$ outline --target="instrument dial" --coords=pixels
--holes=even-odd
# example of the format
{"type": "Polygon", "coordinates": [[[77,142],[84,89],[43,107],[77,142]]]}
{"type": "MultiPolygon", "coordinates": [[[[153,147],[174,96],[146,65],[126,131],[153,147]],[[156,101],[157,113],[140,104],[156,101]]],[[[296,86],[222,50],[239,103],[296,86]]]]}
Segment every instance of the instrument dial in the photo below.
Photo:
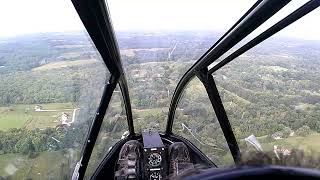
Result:
{"type": "Polygon", "coordinates": [[[160,154],[156,153],[151,153],[148,158],[149,162],[148,162],[150,166],[155,167],[160,166],[161,162],[162,159],[160,154]]]}
{"type": "Polygon", "coordinates": [[[153,171],[155,172],[151,172],[150,175],[150,180],[160,180],[161,179],[161,175],[159,171],[153,171]]]}

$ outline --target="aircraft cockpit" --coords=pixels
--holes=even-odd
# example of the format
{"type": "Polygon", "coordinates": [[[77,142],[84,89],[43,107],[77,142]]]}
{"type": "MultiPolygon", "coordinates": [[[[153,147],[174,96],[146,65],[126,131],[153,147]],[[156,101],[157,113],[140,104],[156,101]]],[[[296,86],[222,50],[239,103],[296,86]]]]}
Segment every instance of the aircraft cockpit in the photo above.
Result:
{"type": "Polygon", "coordinates": [[[203,0],[63,0],[46,1],[29,0],[25,1],[2,1],[0,7],[0,108],[0,179],[72,179],[157,180],[176,179],[180,180],[253,179],[320,179],[320,142],[320,28],[319,0],[292,1],[288,0],[225,0],[221,1],[203,0]]]}
{"type": "MultiPolygon", "coordinates": [[[[95,142],[99,139],[98,135],[105,114],[115,89],[121,90],[122,102],[126,110],[122,111],[126,116],[127,122],[127,135],[112,146],[94,171],[92,179],[102,179],[107,177],[111,179],[164,179],[177,176],[186,170],[195,171],[200,167],[205,169],[238,164],[241,156],[239,144],[247,143],[252,146],[254,150],[259,151],[263,150],[256,136],[249,136],[242,141],[237,141],[234,130],[230,123],[224,106],[221,99],[220,89],[216,84],[221,82],[214,76],[217,71],[238,57],[314,10],[319,6],[320,2],[312,0],[300,6],[262,32],[238,47],[241,40],[246,38],[252,32],[288,5],[290,1],[278,1],[260,0],[252,4],[226,33],[220,36],[218,40],[194,62],[185,71],[173,91],[165,87],[170,81],[162,82],[160,78],[166,76],[169,70],[169,66],[161,66],[150,63],[145,65],[152,70],[160,68],[162,72],[147,74],[141,70],[125,74],[129,62],[124,62],[120,59],[130,57],[133,53],[142,55],[145,49],[126,51],[124,56],[120,56],[118,46],[125,46],[122,37],[116,38],[111,20],[117,20],[122,17],[114,10],[121,7],[110,3],[110,7],[103,1],[72,0],[74,6],[94,43],[111,73],[109,80],[106,85],[103,97],[91,128],[88,139],[83,151],[83,155],[74,172],[75,179],[81,179],[85,176],[85,172],[93,152],[95,142]],[[158,97],[172,95],[169,108],[158,109],[161,113],[155,116],[144,117],[152,119],[149,123],[141,122],[139,116],[149,110],[141,110],[132,114],[132,102],[130,98],[130,88],[137,86],[146,86],[143,93],[157,100],[157,96],[152,96],[148,90],[149,84],[148,79],[140,81],[138,77],[149,77],[151,81],[159,81],[159,88],[164,90],[164,94],[158,94],[158,97]],[[127,78],[137,77],[134,85],[127,85],[127,78]],[[202,119],[197,119],[197,113],[202,113],[202,119]],[[189,117],[183,114],[187,111],[191,113],[189,117]],[[162,118],[167,118],[166,124],[163,124],[162,118]],[[231,48],[235,48],[232,53],[227,53],[231,48]],[[223,156],[223,160],[216,156],[223,156]],[[190,108],[192,103],[196,106],[190,108]],[[211,135],[216,137],[209,138],[211,135]]],[[[256,171],[257,174],[250,172],[247,177],[268,176],[269,171],[256,171]]],[[[174,43],[169,51],[168,60],[172,59],[178,45],[174,43]]],[[[145,106],[150,102],[138,100],[139,105],[145,106]]],[[[277,174],[284,177],[289,174],[277,174]]],[[[233,179],[232,175],[224,177],[233,179]]],[[[238,178],[245,177],[242,173],[238,178]]],[[[238,99],[244,103],[248,103],[244,100],[238,99]]],[[[161,103],[159,98],[156,103],[161,103]]],[[[144,35],[142,39],[149,37],[144,35]]],[[[159,41],[154,43],[165,43],[159,41]]],[[[224,91],[224,95],[229,91],[224,91]]]]}

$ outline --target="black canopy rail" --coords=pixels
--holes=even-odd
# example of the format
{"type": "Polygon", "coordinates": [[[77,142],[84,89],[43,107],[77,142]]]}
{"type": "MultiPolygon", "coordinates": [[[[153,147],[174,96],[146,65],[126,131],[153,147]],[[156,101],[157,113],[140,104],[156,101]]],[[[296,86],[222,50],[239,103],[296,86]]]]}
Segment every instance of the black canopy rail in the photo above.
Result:
{"type": "Polygon", "coordinates": [[[118,46],[111,20],[109,13],[108,7],[104,0],[71,0],[80,17],[85,27],[101,56],[110,73],[113,74],[117,73],[120,74],[119,81],[119,85],[122,92],[124,102],[125,106],[128,124],[129,130],[130,135],[134,135],[134,131],[132,115],[132,111],[129,96],[129,92],[128,90],[126,77],[125,77],[118,46]]]}
{"type": "Polygon", "coordinates": [[[225,36],[229,34],[244,18],[248,16],[248,14],[254,10],[254,8],[255,8],[264,0],[257,0],[255,4],[238,20],[232,27],[215,42],[214,45],[213,45],[198,59],[203,59],[206,55],[207,54],[211,51],[212,51],[213,48],[217,46],[217,44],[221,42],[221,40],[225,38],[225,36]]]}
{"type": "Polygon", "coordinates": [[[239,56],[257,45],[280,31],[288,26],[301,18],[314,10],[320,6],[320,0],[310,0],[302,6],[275,24],[253,39],[247,43],[230,55],[211,68],[208,73],[208,74],[212,74],[213,73],[227,64],[239,56]]]}
{"type": "Polygon", "coordinates": [[[182,92],[185,87],[191,79],[195,75],[197,71],[202,71],[202,69],[206,69],[208,65],[209,65],[230,49],[249,34],[291,1],[289,0],[261,0],[254,4],[224,35],[210,48],[211,50],[206,52],[183,76],[180,80],[176,88],[171,101],[168,117],[166,131],[167,134],[172,134],[172,126],[176,108],[182,92]]]}
{"type": "Polygon", "coordinates": [[[204,86],[208,95],[208,96],[213,108],[219,123],[225,138],[226,138],[227,142],[229,148],[235,163],[238,163],[240,159],[240,151],[230,123],[226,112],[225,110],[216,85],[213,76],[210,74],[208,74],[208,69],[203,69],[202,71],[198,71],[197,76],[200,79],[204,86]]]}
{"type": "MultiPolygon", "coordinates": [[[[177,106],[177,102],[179,101],[181,95],[182,94],[177,92],[182,92],[183,90],[195,74],[194,71],[196,63],[192,65],[192,66],[184,75],[180,80],[176,88],[170,105],[166,129],[166,134],[172,134],[172,129],[173,121],[175,113],[175,110],[177,106]]],[[[258,0],[239,20],[220,38],[218,40],[208,51],[201,56],[197,62],[205,56],[207,54],[211,52],[214,47],[216,47],[219,42],[220,44],[220,41],[236,27],[240,22],[262,2],[262,0],[258,0]]]]}
{"type": "Polygon", "coordinates": [[[172,129],[175,112],[182,93],[184,89],[191,79],[196,75],[200,75],[207,92],[219,122],[235,162],[236,164],[240,157],[240,151],[229,121],[224,108],[218,91],[212,76],[208,76],[208,66],[214,61],[216,60],[253,31],[276,13],[282,8],[290,2],[290,0],[276,1],[278,0],[263,0],[256,3],[226,32],[213,46],[210,51],[208,51],[186,72],[180,80],[176,88],[170,105],[166,130],[166,134],[172,134],[172,129]],[[205,76],[204,73],[207,73],[205,76]]]}
{"type": "Polygon", "coordinates": [[[106,83],[104,90],[103,95],[101,99],[100,104],[95,116],[88,134],[87,141],[86,139],[85,145],[82,151],[82,157],[80,161],[80,167],[78,171],[78,179],[83,179],[87,167],[94,147],[95,143],[100,131],[100,128],[102,124],[105,114],[111,99],[113,93],[116,87],[120,77],[117,73],[115,75],[113,74],[112,73],[108,83],[106,83]]]}
{"type": "Polygon", "coordinates": [[[127,120],[129,133],[132,137],[133,136],[135,135],[134,128],[132,112],[130,99],[128,91],[127,81],[125,76],[123,73],[120,77],[119,84],[121,91],[123,99],[125,111],[126,111],[127,120]]]}
{"type": "Polygon", "coordinates": [[[195,65],[197,70],[205,68],[215,61],[234,46],[262,24],[290,2],[292,0],[263,0],[246,15],[238,24],[234,26],[232,30],[227,33],[224,37],[210,52],[205,54],[195,65]]]}
{"type": "Polygon", "coordinates": [[[120,57],[118,53],[117,46],[114,36],[113,36],[112,25],[108,23],[109,19],[108,15],[104,11],[103,7],[99,4],[101,0],[96,1],[84,0],[71,0],[74,6],[87,31],[100,54],[107,67],[111,74],[116,73],[120,73],[120,69],[119,62],[115,61],[115,59],[119,59],[120,57]]]}
{"type": "Polygon", "coordinates": [[[108,10],[104,0],[71,0],[78,14],[97,49],[99,52],[105,64],[111,75],[109,81],[106,85],[101,99],[100,104],[93,121],[90,129],[83,149],[82,150],[82,157],[79,162],[80,168],[75,170],[75,174],[79,174],[77,179],[83,179],[95,143],[100,130],[101,125],[116,85],[119,83],[125,105],[128,125],[129,129],[129,136],[134,136],[134,130],[128,89],[126,80],[120,59],[119,49],[117,44],[108,10]]]}

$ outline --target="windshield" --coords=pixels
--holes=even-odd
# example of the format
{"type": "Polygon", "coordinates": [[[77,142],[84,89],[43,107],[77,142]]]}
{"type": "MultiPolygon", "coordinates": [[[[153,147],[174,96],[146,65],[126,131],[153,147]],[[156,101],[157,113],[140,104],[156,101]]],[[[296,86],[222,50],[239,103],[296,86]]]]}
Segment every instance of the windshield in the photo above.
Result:
{"type": "MultiPolygon", "coordinates": [[[[80,152],[84,144],[110,74],[79,18],[71,2],[62,0],[50,1],[31,0],[25,1],[4,1],[0,8],[0,85],[0,179],[69,179],[75,165],[80,159],[80,152]]],[[[261,144],[254,146],[261,149],[288,152],[295,148],[304,150],[308,153],[318,152],[319,126],[319,67],[319,29],[316,25],[317,18],[310,21],[306,19],[290,30],[244,54],[228,66],[224,67],[213,74],[215,80],[236,137],[242,151],[247,150],[250,144],[249,139],[258,139],[261,144]]],[[[225,1],[197,0],[198,1],[170,0],[108,0],[108,4],[125,73],[128,82],[135,132],[150,128],[164,131],[170,102],[176,86],[182,76],[217,40],[229,28],[254,4],[256,0],[235,1],[231,0],[225,1]]],[[[184,96],[177,109],[177,114],[173,133],[185,136],[196,145],[207,156],[221,166],[232,164],[230,153],[216,116],[212,111],[206,90],[201,81],[195,78],[184,91],[184,96]]],[[[117,87],[99,133],[86,177],[90,176],[101,160],[116,142],[127,137],[126,115],[131,116],[122,108],[127,99],[122,99],[121,88],[117,87]]],[[[314,13],[312,17],[320,17],[314,13]]]]}
{"type": "Polygon", "coordinates": [[[134,127],[137,134],[143,129],[153,129],[164,131],[171,98],[175,88],[179,80],[189,67],[205,53],[220,36],[250,7],[256,2],[253,0],[247,0],[240,3],[233,1],[220,1],[200,0],[184,1],[158,0],[154,1],[142,0],[133,1],[129,0],[107,0],[107,1],[119,46],[122,61],[128,81],[129,91],[133,113],[134,127]],[[226,17],[224,21],[217,17],[226,17]]]}
{"type": "Polygon", "coordinates": [[[80,158],[80,153],[93,118],[100,101],[106,80],[110,77],[109,73],[86,32],[71,2],[62,0],[52,1],[44,1],[32,0],[23,2],[11,1],[1,2],[0,11],[0,21],[1,25],[0,36],[0,150],[0,179],[70,179],[75,165],[80,158]]]}

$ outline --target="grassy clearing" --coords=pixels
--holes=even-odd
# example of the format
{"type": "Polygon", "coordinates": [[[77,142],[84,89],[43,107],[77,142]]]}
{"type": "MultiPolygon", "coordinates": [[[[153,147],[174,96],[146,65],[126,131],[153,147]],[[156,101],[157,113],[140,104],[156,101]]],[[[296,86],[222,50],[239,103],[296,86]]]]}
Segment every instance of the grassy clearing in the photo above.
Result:
{"type": "Polygon", "coordinates": [[[0,107],[0,129],[5,131],[11,128],[20,128],[25,127],[29,129],[39,128],[54,127],[60,123],[59,121],[62,113],[63,112],[69,113],[71,116],[74,106],[70,103],[54,103],[50,104],[39,104],[46,110],[58,110],[53,112],[34,112],[34,105],[14,105],[6,107],[0,107]]]}
{"type": "Polygon", "coordinates": [[[64,45],[58,45],[53,47],[58,48],[65,49],[68,48],[78,48],[91,47],[91,44],[69,44],[71,45],[66,44],[64,45]]]}
{"type": "Polygon", "coordinates": [[[167,51],[171,48],[137,48],[135,49],[121,49],[120,52],[123,56],[124,55],[130,57],[134,57],[136,53],[136,52],[143,51],[157,52],[158,51],[167,51]]]}
{"type": "Polygon", "coordinates": [[[221,92],[223,90],[224,93],[226,93],[226,96],[232,98],[234,102],[238,104],[239,105],[248,105],[252,103],[246,99],[244,99],[244,98],[237,95],[237,94],[223,88],[224,87],[218,86],[218,88],[221,92]]]}
{"type": "MultiPolygon", "coordinates": [[[[273,150],[273,146],[276,145],[290,149],[298,149],[302,150],[307,153],[320,153],[320,142],[320,134],[318,133],[314,133],[305,137],[294,136],[283,139],[277,140],[273,142],[267,143],[261,143],[262,146],[265,152],[266,151],[271,151],[273,150]]],[[[261,142],[266,136],[265,137],[261,137],[257,138],[261,142]]]]}
{"type": "Polygon", "coordinates": [[[162,114],[162,112],[167,112],[168,110],[168,108],[153,108],[149,109],[133,109],[133,112],[138,114],[140,118],[141,117],[144,118],[144,117],[152,115],[154,116],[157,115],[162,114]]]}
{"type": "Polygon", "coordinates": [[[66,59],[77,58],[79,58],[81,56],[81,52],[66,52],[68,53],[64,53],[60,56],[66,59]]]}
{"type": "Polygon", "coordinates": [[[277,72],[283,72],[288,71],[288,69],[283,67],[277,66],[262,66],[260,67],[266,70],[277,72]]]}
{"type": "Polygon", "coordinates": [[[30,117],[30,116],[20,113],[15,112],[14,109],[12,112],[9,108],[1,107],[0,110],[0,130],[7,130],[11,128],[19,128],[23,127],[26,122],[27,122],[30,117]]]}
{"type": "Polygon", "coordinates": [[[48,70],[62,68],[76,66],[82,65],[91,64],[98,62],[97,60],[93,59],[87,59],[83,60],[67,61],[62,61],[50,63],[39,67],[32,69],[32,71],[46,71],[48,70]]]}
{"type": "Polygon", "coordinates": [[[299,110],[308,111],[313,110],[316,106],[312,104],[304,103],[299,103],[299,104],[295,106],[295,109],[299,110]]]}

